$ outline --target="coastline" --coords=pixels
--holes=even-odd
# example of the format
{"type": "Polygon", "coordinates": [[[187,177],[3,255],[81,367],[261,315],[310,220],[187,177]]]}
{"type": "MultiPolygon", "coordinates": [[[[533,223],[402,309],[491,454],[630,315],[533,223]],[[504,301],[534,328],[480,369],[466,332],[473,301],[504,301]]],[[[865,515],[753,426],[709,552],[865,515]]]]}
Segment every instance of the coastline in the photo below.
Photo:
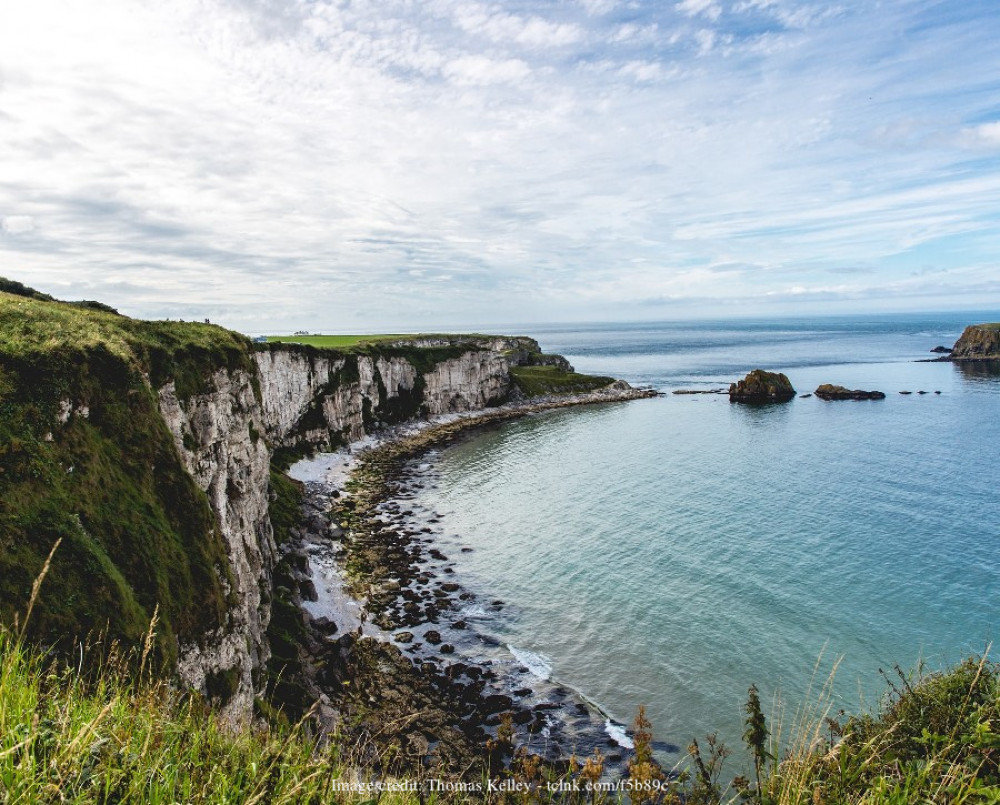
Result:
{"type": "Polygon", "coordinates": [[[607,755],[609,772],[624,763],[625,730],[584,696],[547,678],[543,658],[530,657],[476,627],[480,615],[499,613],[505,602],[481,600],[464,586],[434,542],[435,512],[422,511],[412,498],[430,467],[426,455],[472,431],[534,414],[574,406],[626,401],[657,396],[657,392],[618,382],[597,391],[529,399],[494,408],[446,415],[390,428],[339,451],[296,462],[288,474],[305,485],[304,521],[308,526],[287,550],[301,570],[306,594],[297,602],[307,617],[314,693],[319,693],[318,721],[327,732],[350,720],[365,725],[352,736],[359,741],[370,739],[374,725],[397,722],[403,725],[387,742],[408,746],[438,773],[462,774],[479,765],[494,774],[505,759],[497,753],[497,733],[502,723],[514,733],[507,749],[517,745],[557,766],[600,747],[607,755]]]}

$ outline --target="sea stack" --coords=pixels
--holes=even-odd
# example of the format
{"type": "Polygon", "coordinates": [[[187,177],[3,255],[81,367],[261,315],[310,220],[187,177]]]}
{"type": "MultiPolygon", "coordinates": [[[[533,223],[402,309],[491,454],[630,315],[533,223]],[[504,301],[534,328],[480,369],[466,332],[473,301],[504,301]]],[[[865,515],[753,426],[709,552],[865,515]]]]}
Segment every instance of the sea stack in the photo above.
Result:
{"type": "Polygon", "coordinates": [[[730,402],[757,404],[780,402],[786,402],[794,398],[796,393],[787,376],[782,373],[774,373],[756,369],[747,374],[744,379],[732,384],[729,389],[730,402]]]}
{"type": "Polygon", "coordinates": [[[956,342],[951,352],[951,360],[1000,360],[1000,323],[985,323],[967,326],[963,333],[956,342]]]}

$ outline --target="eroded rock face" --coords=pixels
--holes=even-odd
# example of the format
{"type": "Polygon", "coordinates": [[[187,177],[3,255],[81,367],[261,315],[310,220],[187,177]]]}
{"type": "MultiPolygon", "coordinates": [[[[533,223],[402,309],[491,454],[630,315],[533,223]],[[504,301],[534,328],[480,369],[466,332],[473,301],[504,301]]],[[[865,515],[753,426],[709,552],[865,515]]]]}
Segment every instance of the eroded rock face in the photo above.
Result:
{"type": "Polygon", "coordinates": [[[794,398],[796,393],[787,376],[782,373],[773,373],[757,369],[750,372],[744,379],[732,384],[729,390],[730,402],[736,402],[754,404],[785,402],[794,398]]]}
{"type": "Polygon", "coordinates": [[[265,635],[270,617],[270,575],[275,559],[275,547],[268,509],[268,488],[270,453],[262,435],[265,429],[252,378],[245,372],[220,370],[212,376],[210,392],[179,400],[173,381],[158,390],[159,407],[187,471],[207,496],[216,517],[218,528],[227,548],[231,586],[226,592],[230,605],[226,624],[191,644],[179,646],[178,672],[184,683],[219,702],[223,717],[233,722],[246,720],[252,711],[256,675],[270,656],[265,635]]]}
{"type": "Polygon", "coordinates": [[[840,400],[870,400],[885,399],[886,395],[882,391],[851,390],[841,386],[829,384],[822,384],[815,391],[815,395],[821,399],[829,401],[840,400]]]}
{"type": "Polygon", "coordinates": [[[267,435],[275,446],[285,446],[296,441],[294,434],[296,425],[322,390],[331,383],[344,368],[345,358],[332,358],[325,355],[300,352],[288,349],[257,352],[254,354],[259,372],[261,396],[261,407],[267,435]]]}
{"type": "MultiPolygon", "coordinates": [[[[482,409],[506,400],[511,390],[509,353],[513,349],[535,346],[520,339],[489,339],[489,343],[473,345],[467,351],[421,371],[403,355],[340,355],[300,349],[277,349],[255,352],[256,372],[218,370],[207,383],[208,391],[185,399],[179,398],[173,381],[158,390],[159,407],[188,473],[206,494],[228,551],[229,569],[220,568],[230,605],[225,625],[191,643],[179,646],[178,672],[183,682],[218,703],[223,717],[235,723],[251,717],[254,696],[259,693],[269,652],[266,633],[270,617],[271,583],[276,553],[268,506],[271,447],[291,447],[305,443],[318,447],[355,441],[384,425],[426,415],[482,409]]],[[[624,390],[616,387],[608,390],[620,397],[624,390]]]]}
{"type": "MultiPolygon", "coordinates": [[[[310,355],[277,351],[257,353],[256,357],[261,376],[262,407],[269,438],[277,446],[287,446],[305,441],[319,447],[358,440],[379,427],[419,416],[478,409],[502,401],[510,392],[509,363],[502,353],[491,349],[470,349],[459,357],[443,361],[422,375],[406,357],[361,355],[332,360],[310,355]]],[[[425,346],[440,346],[437,341],[430,339],[425,346]]]]}
{"type": "Polygon", "coordinates": [[[1000,360],[1000,323],[969,325],[955,344],[951,352],[951,360],[1000,360]]]}
{"type": "Polygon", "coordinates": [[[445,361],[439,364],[430,372],[424,375],[424,403],[429,414],[438,414],[479,409],[498,404],[506,398],[511,388],[509,365],[503,355],[495,351],[480,350],[467,352],[459,358],[445,361]]]}

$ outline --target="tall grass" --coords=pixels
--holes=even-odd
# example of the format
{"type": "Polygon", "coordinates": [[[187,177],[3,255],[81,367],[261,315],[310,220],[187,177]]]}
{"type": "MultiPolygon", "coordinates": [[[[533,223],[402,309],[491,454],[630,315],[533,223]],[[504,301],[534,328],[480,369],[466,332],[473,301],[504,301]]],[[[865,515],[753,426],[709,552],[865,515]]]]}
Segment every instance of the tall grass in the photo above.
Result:
{"type": "MultiPolygon", "coordinates": [[[[285,729],[261,725],[236,732],[221,723],[199,695],[182,693],[163,680],[155,679],[148,663],[156,621],[155,615],[141,651],[125,655],[112,647],[79,646],[79,665],[55,659],[24,641],[25,628],[52,560],[52,553],[35,582],[24,621],[17,627],[0,626],[0,803],[72,802],[77,803],[133,802],[138,803],[252,803],[351,802],[371,799],[367,794],[343,792],[345,776],[356,787],[365,780],[346,762],[336,741],[315,741],[305,728],[305,721],[285,729]],[[87,658],[89,652],[96,652],[97,663],[87,658]]],[[[404,792],[380,797],[380,802],[405,804],[417,801],[416,795],[404,792]]]]}
{"type": "MultiPolygon", "coordinates": [[[[621,789],[598,795],[582,786],[601,777],[599,755],[560,774],[539,765],[537,758],[510,747],[510,764],[496,779],[519,781],[532,788],[493,794],[483,778],[480,794],[436,792],[423,781],[422,789],[373,794],[357,787],[374,776],[342,740],[316,741],[302,723],[284,728],[260,725],[235,732],[223,726],[200,696],[181,693],[167,683],[153,678],[142,658],[104,650],[102,664],[89,674],[28,646],[15,630],[0,626],[0,802],[273,803],[376,802],[403,805],[420,802],[627,802],[621,789]]],[[[688,770],[662,776],[640,752],[631,764],[635,780],[663,781],[631,801],[702,805],[743,802],[764,805],[851,805],[1000,802],[1000,699],[997,667],[981,657],[942,674],[901,675],[878,712],[837,722],[829,717],[828,683],[812,704],[795,715],[784,735],[777,717],[760,783],[725,789],[717,783],[721,758],[713,742],[710,758],[703,758],[694,742],[688,770]],[[778,753],[783,737],[787,748],[778,753]]],[[[641,746],[648,746],[652,735],[647,721],[639,719],[641,746]]]]}
{"type": "Polygon", "coordinates": [[[1000,803],[1000,667],[985,655],[968,659],[947,671],[928,673],[921,667],[907,674],[897,667],[893,675],[885,674],[887,690],[879,707],[873,712],[847,717],[832,717],[832,672],[819,693],[795,715],[786,741],[782,740],[780,721],[769,742],[770,763],[759,788],[738,779],[743,801],[765,805],[857,805],[935,803],[1000,803]]]}

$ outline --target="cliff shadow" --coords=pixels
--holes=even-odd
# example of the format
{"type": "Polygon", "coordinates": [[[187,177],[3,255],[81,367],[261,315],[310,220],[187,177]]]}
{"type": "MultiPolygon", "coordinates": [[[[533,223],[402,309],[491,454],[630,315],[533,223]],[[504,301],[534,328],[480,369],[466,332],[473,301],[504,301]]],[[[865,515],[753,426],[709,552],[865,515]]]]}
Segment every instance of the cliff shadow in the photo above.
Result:
{"type": "Polygon", "coordinates": [[[962,381],[968,384],[1000,386],[1000,360],[960,360],[952,363],[962,381]]]}

